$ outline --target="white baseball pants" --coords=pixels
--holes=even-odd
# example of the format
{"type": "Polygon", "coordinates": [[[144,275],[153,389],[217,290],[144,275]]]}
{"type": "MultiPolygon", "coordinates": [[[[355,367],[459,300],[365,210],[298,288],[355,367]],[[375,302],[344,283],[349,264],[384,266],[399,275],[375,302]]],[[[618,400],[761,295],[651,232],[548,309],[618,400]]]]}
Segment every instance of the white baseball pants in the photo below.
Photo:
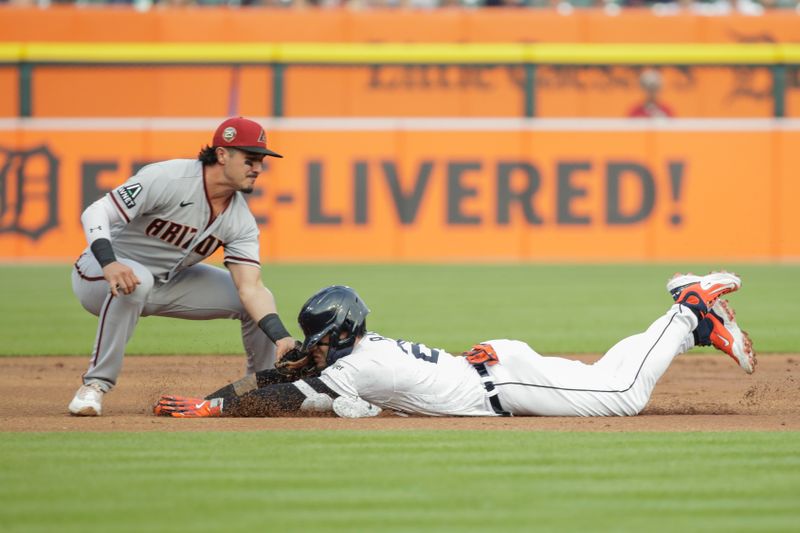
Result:
{"type": "Polygon", "coordinates": [[[503,408],[515,415],[560,416],[625,416],[636,415],[644,409],[657,382],[677,355],[684,353],[694,346],[693,331],[697,326],[697,317],[687,308],[674,304],[666,314],[656,320],[645,332],[625,338],[612,347],[603,357],[593,364],[557,357],[543,357],[522,341],[490,341],[498,355],[500,363],[489,368],[503,408]]]}

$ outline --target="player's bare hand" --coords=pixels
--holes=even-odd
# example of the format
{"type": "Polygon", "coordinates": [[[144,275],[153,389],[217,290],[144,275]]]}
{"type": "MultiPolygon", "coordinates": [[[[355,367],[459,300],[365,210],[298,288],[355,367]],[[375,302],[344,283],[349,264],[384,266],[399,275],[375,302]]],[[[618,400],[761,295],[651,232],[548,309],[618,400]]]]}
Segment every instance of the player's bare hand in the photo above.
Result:
{"type": "Polygon", "coordinates": [[[122,263],[115,261],[103,267],[103,273],[104,277],[109,284],[113,296],[117,297],[121,293],[126,295],[132,293],[141,282],[130,267],[122,263]]]}
{"type": "Polygon", "coordinates": [[[293,337],[285,337],[276,341],[276,360],[279,361],[289,352],[294,349],[295,349],[298,343],[293,337]]]}
{"type": "Polygon", "coordinates": [[[283,368],[292,371],[303,368],[309,364],[309,355],[305,352],[301,351],[301,342],[296,342],[293,349],[281,355],[281,357],[276,359],[275,368],[283,368]]]}
{"type": "Polygon", "coordinates": [[[292,380],[302,379],[318,375],[321,369],[317,369],[312,358],[306,352],[302,351],[300,342],[295,342],[294,348],[283,354],[280,359],[276,360],[275,369],[280,374],[292,380]]]}

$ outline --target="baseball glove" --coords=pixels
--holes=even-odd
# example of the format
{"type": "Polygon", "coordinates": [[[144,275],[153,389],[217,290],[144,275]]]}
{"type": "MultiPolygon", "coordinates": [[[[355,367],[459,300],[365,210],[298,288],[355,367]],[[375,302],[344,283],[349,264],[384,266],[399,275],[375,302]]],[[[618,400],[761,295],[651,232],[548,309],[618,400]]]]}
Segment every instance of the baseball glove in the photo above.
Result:
{"type": "Polygon", "coordinates": [[[301,343],[298,342],[294,348],[286,353],[280,360],[275,363],[275,369],[282,375],[294,379],[301,379],[313,376],[319,373],[319,372],[309,354],[300,350],[301,343]]]}
{"type": "Polygon", "coordinates": [[[465,357],[471,364],[475,365],[483,363],[488,366],[491,366],[499,363],[499,359],[495,351],[489,343],[475,344],[470,350],[462,353],[461,355],[465,357]]]}

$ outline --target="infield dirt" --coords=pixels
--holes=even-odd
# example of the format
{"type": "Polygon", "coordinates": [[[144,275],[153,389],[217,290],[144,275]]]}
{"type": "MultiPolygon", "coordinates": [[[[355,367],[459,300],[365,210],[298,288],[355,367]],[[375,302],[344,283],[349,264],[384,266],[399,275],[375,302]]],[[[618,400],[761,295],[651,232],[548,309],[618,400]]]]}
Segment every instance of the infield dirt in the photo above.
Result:
{"type": "MultiPolygon", "coordinates": [[[[104,398],[104,416],[97,418],[70,417],[66,407],[80,383],[80,377],[88,361],[80,357],[0,357],[0,389],[4,396],[0,415],[0,431],[247,431],[270,430],[389,430],[418,429],[467,430],[646,431],[800,431],[800,355],[761,355],[755,374],[748,376],[724,355],[697,355],[678,357],[658,384],[648,406],[640,416],[632,417],[597,418],[527,417],[501,418],[450,418],[404,417],[386,412],[377,418],[353,420],[334,418],[171,419],[153,416],[151,409],[161,394],[202,396],[240,377],[245,362],[242,356],[127,356],[119,385],[104,398]]],[[[576,357],[590,362],[593,357],[576,357]]]]}

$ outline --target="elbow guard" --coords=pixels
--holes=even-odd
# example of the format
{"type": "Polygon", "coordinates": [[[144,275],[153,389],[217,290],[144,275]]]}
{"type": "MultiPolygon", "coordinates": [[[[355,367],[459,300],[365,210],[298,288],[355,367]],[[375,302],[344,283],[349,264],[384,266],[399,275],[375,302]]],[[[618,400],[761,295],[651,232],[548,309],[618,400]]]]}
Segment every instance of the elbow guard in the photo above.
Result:
{"type": "Polygon", "coordinates": [[[299,380],[293,383],[293,384],[305,397],[300,406],[301,411],[314,413],[329,412],[333,410],[333,404],[338,395],[316,378],[308,380],[309,382],[303,380],[299,380]],[[313,383],[317,387],[312,386],[312,381],[315,381],[319,383],[313,383]]]}
{"type": "Polygon", "coordinates": [[[241,396],[230,399],[230,404],[225,403],[225,416],[253,417],[269,417],[292,416],[302,412],[309,413],[331,412],[333,401],[338,395],[317,378],[312,378],[289,383],[277,383],[253,390],[241,396]]]}

